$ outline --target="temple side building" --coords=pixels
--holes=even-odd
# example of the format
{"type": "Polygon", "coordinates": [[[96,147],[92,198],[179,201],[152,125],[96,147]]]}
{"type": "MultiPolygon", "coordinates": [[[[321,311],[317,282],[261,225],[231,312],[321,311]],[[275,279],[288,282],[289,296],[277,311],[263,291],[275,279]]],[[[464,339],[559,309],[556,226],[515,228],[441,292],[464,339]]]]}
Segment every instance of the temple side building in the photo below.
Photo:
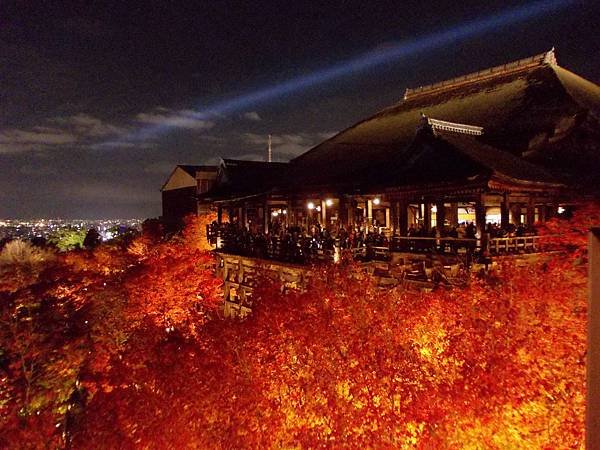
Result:
{"type": "Polygon", "coordinates": [[[212,189],[217,175],[217,166],[177,165],[171,173],[161,189],[162,199],[162,216],[164,220],[168,222],[181,220],[185,216],[189,214],[196,214],[205,212],[210,209],[210,204],[201,200],[200,196],[212,189]]]}

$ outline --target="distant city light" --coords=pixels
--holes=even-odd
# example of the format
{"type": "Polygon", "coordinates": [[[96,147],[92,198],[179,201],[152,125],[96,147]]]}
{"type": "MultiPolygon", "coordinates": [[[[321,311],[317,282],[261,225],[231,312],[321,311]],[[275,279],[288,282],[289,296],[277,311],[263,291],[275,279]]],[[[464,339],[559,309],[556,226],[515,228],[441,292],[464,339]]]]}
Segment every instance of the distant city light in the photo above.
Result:
{"type": "Polygon", "coordinates": [[[102,240],[105,241],[109,240],[113,238],[115,234],[113,232],[109,231],[104,231],[100,233],[102,240]]]}
{"type": "Polygon", "coordinates": [[[380,200],[379,198],[375,198],[374,200],[373,198],[373,203],[374,205],[378,205],[380,204],[380,200]]]}
{"type": "Polygon", "coordinates": [[[308,202],[307,207],[310,211],[311,210],[315,209],[315,206],[313,202],[308,202]]]}
{"type": "Polygon", "coordinates": [[[60,230],[85,231],[92,229],[97,230],[103,241],[110,240],[129,230],[140,230],[141,226],[142,220],[138,219],[77,219],[73,220],[63,219],[35,219],[31,220],[11,219],[2,219],[0,222],[0,239],[26,239],[41,238],[48,239],[60,232],[60,230]]]}

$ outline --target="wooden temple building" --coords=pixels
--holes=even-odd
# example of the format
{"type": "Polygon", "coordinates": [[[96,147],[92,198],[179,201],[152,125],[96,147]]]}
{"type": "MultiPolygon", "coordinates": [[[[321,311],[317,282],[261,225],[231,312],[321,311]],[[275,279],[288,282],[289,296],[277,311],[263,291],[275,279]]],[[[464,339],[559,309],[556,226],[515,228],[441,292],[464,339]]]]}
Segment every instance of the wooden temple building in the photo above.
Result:
{"type": "Polygon", "coordinates": [[[178,222],[185,216],[191,214],[201,214],[206,212],[211,208],[208,203],[200,201],[201,196],[212,189],[216,178],[217,170],[217,166],[195,165],[177,165],[161,188],[162,202],[162,217],[165,222],[178,222]]]}
{"type": "Polygon", "coordinates": [[[266,236],[292,229],[301,234],[320,232],[334,238],[354,232],[382,234],[388,243],[413,237],[408,246],[419,236],[440,240],[457,238],[455,230],[461,224],[469,224],[471,231],[466,237],[476,240],[478,248],[495,244],[487,232],[492,223],[496,230],[532,230],[532,226],[566,210],[586,194],[595,195],[600,184],[600,87],[559,66],[553,50],[542,54],[423,87],[407,89],[401,101],[350,127],[287,163],[253,162],[224,159],[218,168],[214,186],[198,198],[218,210],[218,223],[228,222],[244,232],[266,236]]]}

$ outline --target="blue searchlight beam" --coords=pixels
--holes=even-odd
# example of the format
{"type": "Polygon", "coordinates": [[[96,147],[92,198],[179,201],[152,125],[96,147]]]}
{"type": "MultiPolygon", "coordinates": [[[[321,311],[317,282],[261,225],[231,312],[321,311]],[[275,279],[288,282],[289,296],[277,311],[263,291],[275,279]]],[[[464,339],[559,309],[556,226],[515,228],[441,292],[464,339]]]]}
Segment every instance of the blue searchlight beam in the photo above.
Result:
{"type": "MultiPolygon", "coordinates": [[[[575,4],[578,0],[539,0],[503,12],[481,18],[427,35],[404,41],[385,49],[366,52],[356,57],[306,75],[295,77],[275,85],[236,96],[195,111],[190,117],[197,119],[207,119],[238,111],[243,111],[250,107],[321,84],[346,76],[351,75],[421,52],[445,46],[539,16],[563,9],[575,4]]],[[[126,141],[141,141],[167,133],[173,126],[166,124],[154,124],[134,131],[125,136],[126,141]]]]}

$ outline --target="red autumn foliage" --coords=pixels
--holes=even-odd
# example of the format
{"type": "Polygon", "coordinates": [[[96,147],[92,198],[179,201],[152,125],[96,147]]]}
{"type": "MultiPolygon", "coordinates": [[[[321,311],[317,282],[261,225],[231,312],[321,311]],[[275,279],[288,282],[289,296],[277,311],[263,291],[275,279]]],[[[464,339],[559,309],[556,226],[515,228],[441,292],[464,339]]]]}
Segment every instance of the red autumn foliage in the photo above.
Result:
{"type": "MultiPolygon", "coordinates": [[[[201,250],[198,236],[205,223],[192,220],[183,238],[164,242],[155,236],[144,236],[133,242],[128,253],[101,247],[94,252],[71,253],[26,280],[27,284],[1,292],[3,386],[0,395],[0,446],[42,448],[71,446],[75,448],[441,448],[583,448],[586,300],[585,241],[562,237],[569,253],[553,254],[523,265],[505,265],[483,279],[474,279],[466,289],[439,290],[426,294],[378,289],[359,267],[349,263],[317,269],[307,291],[282,294],[278,286],[264,282],[254,294],[254,312],[244,321],[224,320],[218,315],[219,281],[213,276],[210,255],[201,250]]],[[[585,226],[577,215],[567,224],[549,224],[550,235],[568,229],[583,237],[585,226]]],[[[591,208],[583,220],[599,211],[591,208]]]]}

